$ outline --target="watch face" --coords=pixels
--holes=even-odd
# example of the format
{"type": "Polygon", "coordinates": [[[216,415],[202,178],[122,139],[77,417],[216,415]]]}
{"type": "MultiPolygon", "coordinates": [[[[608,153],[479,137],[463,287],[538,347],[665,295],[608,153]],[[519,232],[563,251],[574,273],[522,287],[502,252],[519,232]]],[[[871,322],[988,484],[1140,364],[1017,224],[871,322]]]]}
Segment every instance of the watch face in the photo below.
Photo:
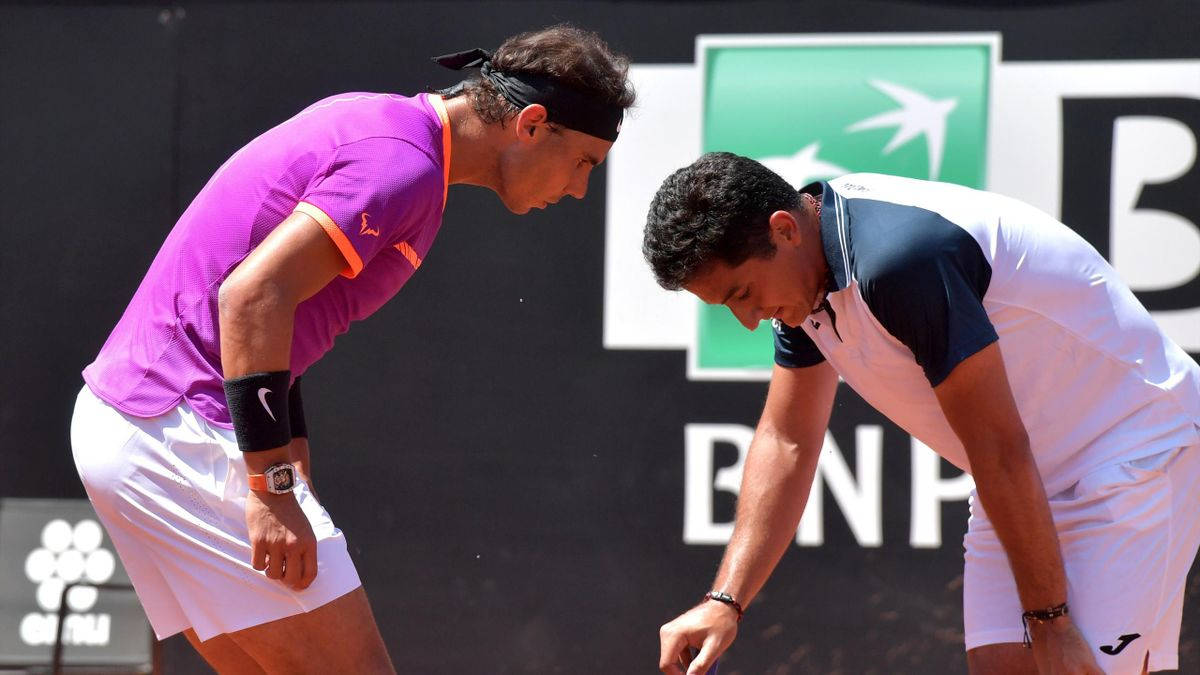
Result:
{"type": "Polygon", "coordinates": [[[292,465],[282,465],[272,467],[266,472],[271,492],[286,492],[292,490],[295,484],[295,479],[292,465]]]}

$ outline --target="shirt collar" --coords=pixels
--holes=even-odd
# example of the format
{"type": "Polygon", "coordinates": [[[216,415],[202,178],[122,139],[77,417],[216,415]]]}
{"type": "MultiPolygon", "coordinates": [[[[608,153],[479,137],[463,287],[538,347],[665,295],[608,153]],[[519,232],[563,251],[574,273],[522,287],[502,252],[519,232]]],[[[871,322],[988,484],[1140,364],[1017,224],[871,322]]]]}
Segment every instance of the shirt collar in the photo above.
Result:
{"type": "Polygon", "coordinates": [[[828,270],[826,286],[827,293],[833,293],[848,287],[850,281],[848,272],[847,257],[840,231],[848,232],[848,228],[839,228],[839,213],[845,219],[844,202],[830,186],[828,182],[816,181],[805,186],[799,193],[820,196],[821,202],[820,232],[823,250],[828,270]]]}

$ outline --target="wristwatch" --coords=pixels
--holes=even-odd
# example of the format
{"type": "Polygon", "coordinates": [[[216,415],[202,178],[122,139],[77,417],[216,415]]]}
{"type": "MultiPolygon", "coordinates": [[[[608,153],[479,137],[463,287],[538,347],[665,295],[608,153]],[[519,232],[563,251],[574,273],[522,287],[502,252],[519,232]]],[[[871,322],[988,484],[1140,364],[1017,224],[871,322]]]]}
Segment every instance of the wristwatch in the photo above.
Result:
{"type": "Polygon", "coordinates": [[[285,494],[291,492],[296,486],[296,473],[295,468],[291,463],[279,462],[266,468],[262,474],[248,474],[248,481],[249,489],[253,491],[266,492],[273,494],[285,494]]]}

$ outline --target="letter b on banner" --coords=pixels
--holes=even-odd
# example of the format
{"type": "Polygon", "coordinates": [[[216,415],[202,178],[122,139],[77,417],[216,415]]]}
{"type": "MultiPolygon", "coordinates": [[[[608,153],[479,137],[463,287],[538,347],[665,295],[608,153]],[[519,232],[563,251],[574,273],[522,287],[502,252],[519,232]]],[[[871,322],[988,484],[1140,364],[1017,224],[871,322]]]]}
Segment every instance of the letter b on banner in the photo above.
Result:
{"type": "Polygon", "coordinates": [[[1185,98],[1065,98],[1062,103],[1063,145],[1062,218],[1110,261],[1142,302],[1178,343],[1191,353],[1200,352],[1200,198],[1200,165],[1196,163],[1200,123],[1200,100],[1185,98]]]}
{"type": "MultiPolygon", "coordinates": [[[[865,547],[876,547],[882,545],[882,429],[874,424],[855,427],[855,470],[852,474],[842,452],[827,431],[825,441],[804,514],[798,528],[797,544],[819,547],[824,541],[824,487],[828,486],[858,544],[865,547]]],[[[685,505],[683,540],[686,544],[723,544],[729,541],[733,528],[733,522],[716,522],[714,514],[714,491],[721,491],[736,495],[740,489],[745,459],[754,434],[753,427],[734,424],[687,424],[685,428],[685,505]],[[739,456],[734,464],[714,471],[714,448],[719,443],[733,444],[739,456]]]]}

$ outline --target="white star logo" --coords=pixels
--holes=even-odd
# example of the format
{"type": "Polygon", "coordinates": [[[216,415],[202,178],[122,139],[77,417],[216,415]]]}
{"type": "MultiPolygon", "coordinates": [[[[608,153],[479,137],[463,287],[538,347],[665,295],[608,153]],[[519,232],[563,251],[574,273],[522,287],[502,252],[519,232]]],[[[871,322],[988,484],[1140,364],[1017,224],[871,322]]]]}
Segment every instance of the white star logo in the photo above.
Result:
{"type": "Polygon", "coordinates": [[[943,157],[947,119],[948,115],[958,104],[957,98],[934,100],[919,92],[885,81],[872,79],[869,84],[887,95],[900,104],[901,108],[880,114],[855,123],[846,128],[847,133],[870,129],[895,126],[899,128],[881,153],[885,155],[922,134],[926,137],[929,160],[929,178],[934,181],[938,178],[943,157]]]}
{"type": "Polygon", "coordinates": [[[827,178],[839,176],[849,172],[843,167],[821,160],[817,157],[820,146],[819,142],[813,142],[792,155],[782,156],[772,156],[757,160],[769,169],[778,174],[796,188],[800,188],[819,178],[827,178]]]}

